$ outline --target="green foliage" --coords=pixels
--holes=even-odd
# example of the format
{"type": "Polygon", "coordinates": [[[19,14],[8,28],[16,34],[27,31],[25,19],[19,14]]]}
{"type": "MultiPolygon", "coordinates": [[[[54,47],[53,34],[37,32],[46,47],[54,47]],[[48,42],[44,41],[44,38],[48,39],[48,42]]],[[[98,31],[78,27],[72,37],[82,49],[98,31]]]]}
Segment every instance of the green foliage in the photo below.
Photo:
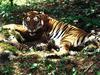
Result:
{"type": "Polygon", "coordinates": [[[11,6],[8,2],[8,4],[4,4],[0,6],[0,14],[3,19],[4,23],[7,23],[12,22],[13,24],[14,20],[16,20],[17,17],[18,20],[18,16],[20,18],[18,14],[17,16],[17,13],[15,18],[15,14],[13,14],[13,10],[14,11],[16,12],[16,8],[18,8],[17,5],[15,5],[11,6]]]}
{"type": "MultiPolygon", "coordinates": [[[[98,28],[100,27],[99,23],[100,25],[99,7],[100,9],[99,1],[91,0],[71,0],[73,1],[67,0],[61,0],[63,1],[57,0],[46,0],[38,2],[37,0],[37,2],[33,1],[30,0],[30,1],[27,0],[28,3],[24,4],[26,5],[20,6],[18,5],[13,3],[13,7],[11,4],[11,2],[9,2],[5,4],[1,4],[0,7],[0,14],[2,18],[3,18],[6,23],[21,23],[22,17],[22,12],[24,12],[32,10],[42,11],[50,15],[51,16],[53,16],[59,20],[69,23],[71,23],[79,27],[88,31],[87,29],[92,29],[98,27],[98,28]]],[[[12,0],[8,0],[10,1],[12,0]]]]}
{"type": "Polygon", "coordinates": [[[18,52],[18,49],[15,47],[10,45],[10,44],[2,42],[0,42],[0,47],[4,48],[3,49],[3,50],[7,50],[13,52],[14,53],[18,52]]]}
{"type": "Polygon", "coordinates": [[[0,67],[0,75],[13,75],[13,72],[14,68],[9,64],[7,65],[2,66],[4,67],[0,67]]]}
{"type": "Polygon", "coordinates": [[[0,28],[0,34],[6,36],[4,37],[9,37],[10,36],[9,32],[1,27],[0,28]]]}
{"type": "Polygon", "coordinates": [[[51,2],[51,6],[50,8],[50,3],[47,3],[47,6],[46,4],[44,8],[41,9],[45,9],[43,11],[54,15],[55,17],[65,22],[76,24],[77,26],[87,30],[88,29],[90,29],[94,27],[100,27],[99,22],[100,24],[99,10],[99,6],[100,8],[99,4],[100,3],[92,0],[86,3],[86,2],[82,0],[80,0],[76,1],[78,0],[71,1],[73,2],[67,0],[67,1],[62,2],[58,1],[57,3],[57,1],[53,3],[54,2],[51,2]],[[74,22],[76,20],[79,22],[74,22]]]}
{"type": "Polygon", "coordinates": [[[100,71],[98,71],[97,70],[96,75],[100,75],[100,71]]]}

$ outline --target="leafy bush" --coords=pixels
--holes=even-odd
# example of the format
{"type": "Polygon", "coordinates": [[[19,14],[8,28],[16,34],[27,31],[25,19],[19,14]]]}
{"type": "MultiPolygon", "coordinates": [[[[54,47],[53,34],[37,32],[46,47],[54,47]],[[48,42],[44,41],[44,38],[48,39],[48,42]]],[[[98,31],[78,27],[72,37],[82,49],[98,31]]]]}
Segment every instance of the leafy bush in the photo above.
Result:
{"type": "Polygon", "coordinates": [[[86,30],[88,29],[92,29],[98,27],[100,27],[100,22],[99,7],[100,9],[99,1],[91,0],[77,0],[79,1],[75,0],[46,0],[39,2],[35,2],[30,0],[30,2],[28,2],[28,0],[26,1],[29,3],[24,4],[26,5],[20,6],[16,4],[12,4],[14,5],[12,7],[11,2],[5,4],[1,4],[0,7],[0,14],[3,19],[4,22],[7,23],[21,23],[22,19],[22,13],[28,11],[33,10],[42,11],[58,19],[59,20],[69,23],[71,23],[81,28],[86,30]]]}

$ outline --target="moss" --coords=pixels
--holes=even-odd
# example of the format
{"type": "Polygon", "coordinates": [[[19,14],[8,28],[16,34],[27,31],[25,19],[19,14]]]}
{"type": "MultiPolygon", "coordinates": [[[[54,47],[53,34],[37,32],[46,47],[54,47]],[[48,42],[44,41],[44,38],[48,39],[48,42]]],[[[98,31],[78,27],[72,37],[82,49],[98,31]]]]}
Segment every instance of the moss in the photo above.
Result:
{"type": "Polygon", "coordinates": [[[9,44],[4,42],[0,42],[0,47],[4,50],[8,50],[14,53],[18,52],[19,50],[15,47],[9,44]]]}
{"type": "Polygon", "coordinates": [[[0,34],[4,35],[5,37],[9,37],[10,35],[7,29],[3,29],[1,26],[0,30],[0,34]]]}

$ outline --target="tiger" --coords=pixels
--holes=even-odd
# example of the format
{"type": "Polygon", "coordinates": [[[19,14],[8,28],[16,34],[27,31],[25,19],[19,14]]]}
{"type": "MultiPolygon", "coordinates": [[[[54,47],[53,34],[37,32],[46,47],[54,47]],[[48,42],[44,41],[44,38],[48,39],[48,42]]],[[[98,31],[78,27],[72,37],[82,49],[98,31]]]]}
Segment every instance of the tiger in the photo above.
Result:
{"type": "MultiPolygon", "coordinates": [[[[49,15],[42,12],[34,11],[30,11],[26,13],[25,12],[23,19],[23,27],[24,25],[27,29],[29,33],[30,31],[30,36],[32,36],[36,35],[37,32],[40,32],[37,34],[43,34],[43,35],[45,34],[46,35],[46,39],[45,36],[39,38],[42,38],[43,40],[48,42],[52,40],[54,41],[54,45],[57,47],[58,51],[56,50],[54,50],[54,53],[57,55],[61,55],[70,53],[70,48],[75,47],[82,46],[80,45],[84,44],[89,41],[92,41],[98,37],[99,38],[100,36],[96,34],[95,35],[87,32],[75,26],[68,23],[66,23],[59,21],[56,19],[49,16],[49,15]],[[45,39],[43,39],[44,37],[45,39]],[[95,36],[96,35],[98,36],[95,36]]],[[[98,45],[97,43],[97,48],[99,48],[100,47],[100,43],[98,45]]],[[[99,42],[100,42],[100,40],[98,40],[99,42]]]]}
{"type": "MultiPolygon", "coordinates": [[[[72,48],[80,46],[88,42],[89,41],[93,41],[95,38],[95,41],[97,37],[100,38],[100,35],[96,34],[94,36],[94,33],[92,34],[85,31],[75,26],[68,23],[61,22],[54,18],[53,18],[46,14],[42,12],[34,11],[30,11],[24,14],[25,15],[23,19],[23,27],[24,25],[27,29],[31,34],[30,34],[31,36],[36,35],[34,34],[38,31],[40,32],[37,34],[46,34],[46,37],[49,38],[44,40],[50,40],[48,41],[53,40],[54,42],[56,47],[59,47],[56,49],[59,49],[59,51],[54,50],[54,53],[57,55],[61,55],[70,53],[70,48],[72,48]],[[98,36],[95,36],[96,35],[98,36]]],[[[97,45],[97,49],[98,48],[100,47],[100,43],[95,44],[97,45]]],[[[97,41],[100,42],[100,39],[97,41]]],[[[100,33],[99,31],[98,33],[100,33]]],[[[43,36],[42,38],[44,38],[43,36]]]]}

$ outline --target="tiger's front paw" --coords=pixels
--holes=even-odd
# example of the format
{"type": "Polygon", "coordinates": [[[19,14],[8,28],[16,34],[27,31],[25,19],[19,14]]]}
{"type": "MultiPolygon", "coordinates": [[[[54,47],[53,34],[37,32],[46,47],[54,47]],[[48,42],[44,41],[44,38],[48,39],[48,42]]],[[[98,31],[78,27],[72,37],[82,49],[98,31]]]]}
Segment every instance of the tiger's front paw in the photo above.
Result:
{"type": "Polygon", "coordinates": [[[69,54],[69,50],[61,49],[60,50],[56,51],[58,50],[53,50],[54,54],[58,56],[61,56],[69,54]]]}
{"type": "Polygon", "coordinates": [[[41,43],[39,44],[37,44],[36,47],[37,50],[42,51],[47,49],[47,44],[41,43]]]}

